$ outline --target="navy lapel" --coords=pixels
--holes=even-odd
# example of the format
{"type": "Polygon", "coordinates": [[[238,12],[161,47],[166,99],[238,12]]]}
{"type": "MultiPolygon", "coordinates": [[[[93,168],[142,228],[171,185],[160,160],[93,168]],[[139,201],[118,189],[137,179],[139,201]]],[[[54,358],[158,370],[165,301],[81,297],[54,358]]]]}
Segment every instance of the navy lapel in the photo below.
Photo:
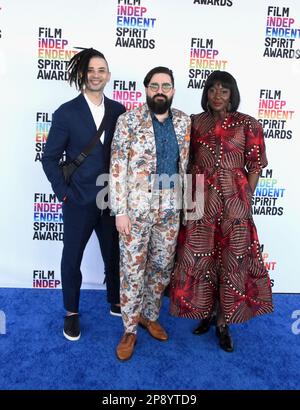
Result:
{"type": "Polygon", "coordinates": [[[113,121],[113,112],[112,105],[109,99],[105,96],[104,96],[105,116],[106,117],[104,135],[104,145],[108,144],[109,143],[110,144],[112,137],[111,126],[114,122],[113,121]]]}
{"type": "Polygon", "coordinates": [[[82,121],[88,129],[89,129],[95,133],[97,132],[96,125],[95,123],[91,112],[83,94],[80,94],[77,98],[77,103],[78,111],[82,121]]]}

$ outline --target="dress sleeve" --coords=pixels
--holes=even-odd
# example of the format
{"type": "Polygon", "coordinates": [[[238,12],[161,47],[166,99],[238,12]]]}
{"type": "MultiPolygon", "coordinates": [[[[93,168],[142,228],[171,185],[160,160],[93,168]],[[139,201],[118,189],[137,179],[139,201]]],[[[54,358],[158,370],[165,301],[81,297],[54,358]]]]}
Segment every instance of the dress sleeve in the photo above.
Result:
{"type": "Polygon", "coordinates": [[[246,144],[245,147],[245,165],[248,173],[255,173],[259,174],[262,169],[267,166],[268,163],[266,155],[266,151],[263,132],[263,128],[259,122],[253,118],[249,118],[245,127],[246,144]]]}

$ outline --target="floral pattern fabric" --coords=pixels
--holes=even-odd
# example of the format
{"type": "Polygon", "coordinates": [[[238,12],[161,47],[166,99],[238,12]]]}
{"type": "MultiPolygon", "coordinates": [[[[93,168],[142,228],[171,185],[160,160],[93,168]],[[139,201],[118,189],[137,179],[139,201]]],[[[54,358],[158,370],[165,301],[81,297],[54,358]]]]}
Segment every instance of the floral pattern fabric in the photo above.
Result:
{"type": "MultiPolygon", "coordinates": [[[[151,115],[146,103],[143,106],[128,112],[120,116],[117,123],[116,129],[112,143],[111,154],[110,181],[110,205],[114,214],[125,214],[137,216],[146,216],[151,210],[151,205],[153,201],[153,197],[155,178],[151,177],[156,174],[157,167],[156,150],[156,145],[151,115]]],[[[183,181],[188,161],[190,138],[190,118],[181,111],[171,108],[173,124],[179,148],[179,175],[183,181]]]]}
{"type": "MultiPolygon", "coordinates": [[[[170,280],[170,275],[173,268],[176,244],[179,227],[178,194],[177,189],[159,190],[154,188],[155,178],[150,178],[156,174],[157,164],[155,136],[150,112],[146,104],[134,110],[126,113],[119,117],[112,144],[110,180],[110,198],[112,211],[116,214],[127,214],[131,222],[131,231],[129,235],[120,234],[120,297],[122,317],[126,332],[136,333],[140,314],[147,319],[155,321],[158,317],[163,293],[170,280]]],[[[179,150],[179,175],[182,180],[185,174],[188,161],[190,134],[190,118],[180,110],[172,109],[172,119],[179,150]]]]}

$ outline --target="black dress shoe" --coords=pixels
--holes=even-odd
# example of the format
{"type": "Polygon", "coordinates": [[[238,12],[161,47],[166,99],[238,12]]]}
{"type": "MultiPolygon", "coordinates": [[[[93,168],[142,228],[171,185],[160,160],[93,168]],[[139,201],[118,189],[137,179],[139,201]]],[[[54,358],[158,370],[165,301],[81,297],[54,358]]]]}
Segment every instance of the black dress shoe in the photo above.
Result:
{"type": "Polygon", "coordinates": [[[216,327],[216,334],[219,339],[219,344],[222,349],[227,352],[232,352],[233,350],[233,342],[232,338],[230,334],[228,325],[221,325],[216,327]]]}
{"type": "Polygon", "coordinates": [[[202,319],[200,323],[197,328],[194,329],[193,334],[196,335],[201,335],[209,331],[211,325],[215,324],[216,320],[214,315],[211,317],[206,319],[202,319]]]}

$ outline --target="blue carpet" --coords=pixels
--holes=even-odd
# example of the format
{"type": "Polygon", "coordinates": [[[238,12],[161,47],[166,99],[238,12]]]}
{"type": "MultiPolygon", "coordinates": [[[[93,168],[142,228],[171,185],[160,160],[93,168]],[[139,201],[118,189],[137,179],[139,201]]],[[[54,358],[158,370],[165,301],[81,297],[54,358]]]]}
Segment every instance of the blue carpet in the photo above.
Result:
{"type": "Polygon", "coordinates": [[[300,335],[293,334],[291,327],[295,319],[291,319],[292,311],[300,309],[300,295],[274,295],[275,313],[263,316],[241,325],[232,325],[231,329],[235,344],[235,353],[227,353],[219,349],[213,328],[208,333],[199,337],[192,335],[191,331],[198,322],[190,319],[180,319],[172,317],[168,314],[168,298],[165,298],[160,320],[169,332],[170,340],[164,343],[152,339],[145,330],[139,328],[138,339],[133,358],[126,362],[119,362],[115,355],[115,348],[123,331],[121,319],[110,315],[104,291],[83,290],[81,297],[81,320],[82,336],[78,342],[69,342],[62,335],[63,316],[61,291],[56,290],[10,289],[2,289],[0,291],[0,309],[6,314],[6,334],[0,334],[0,389],[16,390],[31,389],[57,390],[70,389],[92,390],[145,389],[176,389],[215,390],[256,389],[265,390],[298,389],[300,377],[300,335]]]}

